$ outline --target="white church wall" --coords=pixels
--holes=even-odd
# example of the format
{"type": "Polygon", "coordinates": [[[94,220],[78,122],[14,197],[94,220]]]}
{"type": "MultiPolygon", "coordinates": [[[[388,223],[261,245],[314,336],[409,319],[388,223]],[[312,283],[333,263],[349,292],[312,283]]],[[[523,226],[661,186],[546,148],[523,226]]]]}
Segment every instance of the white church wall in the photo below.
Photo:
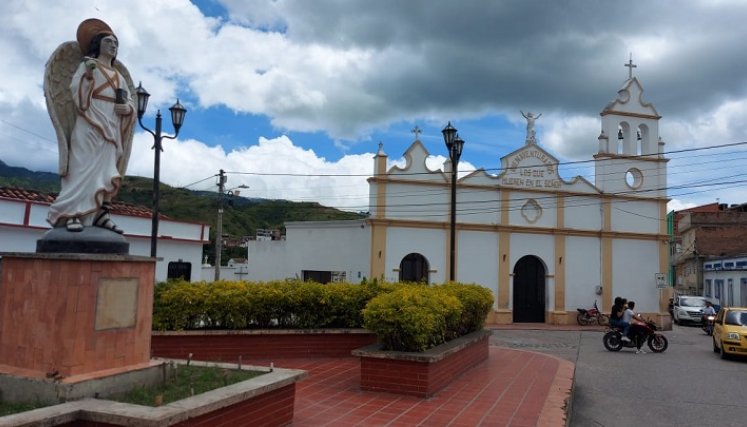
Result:
{"type": "Polygon", "coordinates": [[[566,311],[573,311],[577,308],[590,308],[596,299],[598,307],[602,309],[602,296],[596,294],[597,287],[601,285],[600,271],[601,257],[600,240],[595,237],[568,236],[565,240],[566,246],[563,264],[565,265],[565,279],[566,311]]]}
{"type": "Polygon", "coordinates": [[[459,282],[466,283],[475,283],[483,286],[491,290],[497,295],[498,286],[499,263],[497,258],[499,241],[497,233],[489,232],[459,231],[457,254],[457,278],[459,282]]]}
{"type": "Polygon", "coordinates": [[[458,190],[457,197],[457,220],[462,223],[479,224],[487,224],[494,225],[500,222],[501,212],[500,193],[494,188],[467,188],[458,190]]]}
{"type": "MultiPolygon", "coordinates": [[[[659,206],[656,201],[646,200],[617,199],[611,202],[611,226],[613,231],[644,233],[654,234],[658,233],[660,229],[659,214],[659,206]]],[[[661,221],[666,221],[666,218],[662,218],[661,221]]]]}
{"type": "Polygon", "coordinates": [[[601,200],[597,197],[573,196],[565,197],[564,206],[565,210],[564,215],[564,223],[567,228],[581,230],[600,230],[602,226],[602,218],[603,214],[601,200]]]}
{"type": "Polygon", "coordinates": [[[401,183],[391,183],[387,185],[386,196],[386,218],[428,221],[448,221],[450,209],[450,196],[449,187],[443,186],[417,185],[401,183]]]}
{"type": "Polygon", "coordinates": [[[615,239],[612,244],[613,256],[612,275],[613,285],[611,290],[613,298],[619,296],[636,302],[636,311],[645,312],[659,312],[659,290],[656,289],[655,276],[658,272],[658,262],[651,262],[658,259],[659,255],[658,246],[660,242],[623,239],[615,239]]]}
{"type": "Polygon", "coordinates": [[[512,225],[531,227],[554,228],[557,223],[557,206],[556,195],[549,193],[521,192],[515,191],[510,192],[510,200],[507,208],[509,211],[509,224],[512,225]]]}
{"type": "Polygon", "coordinates": [[[387,246],[385,268],[385,278],[389,281],[398,281],[400,263],[405,256],[411,253],[418,253],[425,257],[428,262],[430,271],[429,276],[429,283],[441,283],[447,280],[446,272],[447,254],[445,249],[448,230],[442,230],[396,227],[390,227],[387,234],[387,246]]]}

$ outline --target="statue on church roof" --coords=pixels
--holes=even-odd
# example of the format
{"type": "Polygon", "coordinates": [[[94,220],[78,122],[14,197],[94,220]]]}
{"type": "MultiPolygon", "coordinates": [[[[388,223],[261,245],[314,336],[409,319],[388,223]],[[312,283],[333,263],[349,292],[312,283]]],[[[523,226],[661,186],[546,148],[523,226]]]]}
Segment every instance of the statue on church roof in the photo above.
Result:
{"type": "Polygon", "coordinates": [[[529,112],[525,113],[520,110],[521,114],[527,121],[527,131],[526,144],[532,144],[536,143],[536,132],[534,126],[535,126],[535,122],[543,113],[536,114],[529,112]]]}

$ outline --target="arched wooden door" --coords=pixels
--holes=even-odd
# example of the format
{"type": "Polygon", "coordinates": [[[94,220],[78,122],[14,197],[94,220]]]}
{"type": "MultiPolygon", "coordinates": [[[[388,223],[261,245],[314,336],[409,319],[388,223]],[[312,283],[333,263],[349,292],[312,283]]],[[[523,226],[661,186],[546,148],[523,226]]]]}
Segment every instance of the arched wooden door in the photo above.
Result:
{"type": "Polygon", "coordinates": [[[400,267],[399,280],[406,282],[420,282],[429,283],[429,265],[427,259],[422,255],[418,253],[410,253],[401,260],[400,267]]]}
{"type": "Polygon", "coordinates": [[[513,285],[513,322],[545,323],[545,268],[540,259],[535,256],[523,256],[516,264],[514,268],[513,285]]]}

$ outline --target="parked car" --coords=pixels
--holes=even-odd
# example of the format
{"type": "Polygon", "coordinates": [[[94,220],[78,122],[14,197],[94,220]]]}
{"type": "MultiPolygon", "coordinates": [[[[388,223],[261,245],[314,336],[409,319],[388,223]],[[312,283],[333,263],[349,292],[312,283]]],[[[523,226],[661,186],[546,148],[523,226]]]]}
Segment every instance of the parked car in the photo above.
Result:
{"type": "Polygon", "coordinates": [[[674,297],[673,308],[673,321],[676,325],[685,322],[702,324],[703,311],[706,306],[706,297],[695,296],[679,295],[674,297]]]}
{"type": "Polygon", "coordinates": [[[747,355],[747,308],[739,307],[729,307],[727,308],[722,308],[718,313],[714,322],[713,339],[713,351],[721,354],[722,359],[726,359],[733,355],[747,355]]]}

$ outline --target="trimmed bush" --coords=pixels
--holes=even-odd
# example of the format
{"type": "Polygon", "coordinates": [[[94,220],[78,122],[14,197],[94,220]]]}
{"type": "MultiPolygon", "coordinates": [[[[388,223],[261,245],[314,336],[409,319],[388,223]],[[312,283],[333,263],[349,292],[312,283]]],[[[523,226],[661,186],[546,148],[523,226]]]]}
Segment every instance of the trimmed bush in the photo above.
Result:
{"type": "Polygon", "coordinates": [[[383,350],[419,352],[440,344],[451,338],[453,334],[449,327],[459,323],[462,305],[456,297],[437,287],[402,285],[391,292],[383,293],[372,299],[363,311],[364,327],[376,333],[383,350]]]}
{"type": "Polygon", "coordinates": [[[463,307],[456,331],[457,336],[465,335],[483,328],[487,316],[492,308],[494,301],[494,297],[492,291],[482,286],[474,284],[460,284],[451,282],[440,286],[446,292],[457,297],[461,303],[463,307]]]}

